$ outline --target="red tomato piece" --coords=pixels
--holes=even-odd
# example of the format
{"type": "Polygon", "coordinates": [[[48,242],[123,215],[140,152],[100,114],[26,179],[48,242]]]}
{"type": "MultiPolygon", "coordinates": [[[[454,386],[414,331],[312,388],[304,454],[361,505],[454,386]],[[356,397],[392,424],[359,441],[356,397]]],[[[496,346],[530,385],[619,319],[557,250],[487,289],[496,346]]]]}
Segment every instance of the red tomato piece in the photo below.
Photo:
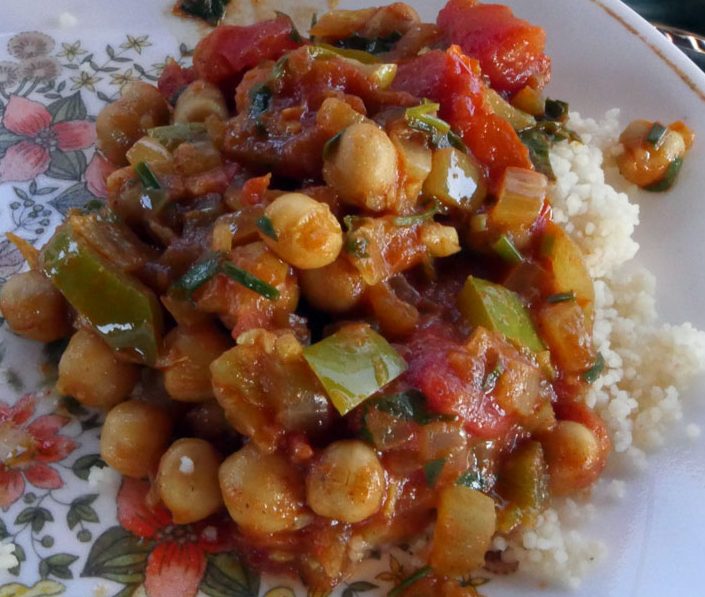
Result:
{"type": "Polygon", "coordinates": [[[492,87],[501,92],[515,93],[528,84],[541,89],[550,79],[550,58],[544,54],[545,42],[545,33],[543,29],[519,18],[515,17],[510,8],[502,5],[485,4],[477,5],[473,0],[450,0],[438,15],[437,24],[446,36],[449,42],[460,45],[465,53],[479,60],[483,74],[489,77],[492,87]]]}
{"type": "Polygon", "coordinates": [[[472,117],[459,122],[451,120],[474,156],[484,165],[488,168],[491,185],[493,189],[498,183],[507,167],[512,166],[529,169],[533,169],[528,149],[522,142],[509,122],[485,110],[478,110],[472,117]]]}
{"type": "Polygon", "coordinates": [[[163,70],[158,80],[157,87],[167,101],[174,105],[182,90],[197,78],[193,68],[184,68],[173,60],[169,60],[163,70]]]}
{"type": "Polygon", "coordinates": [[[273,19],[245,27],[224,25],[219,26],[199,42],[195,50],[193,60],[194,68],[198,77],[216,84],[231,82],[237,83],[245,71],[256,66],[263,60],[275,60],[287,51],[295,48],[302,44],[298,40],[291,20],[284,15],[273,19]]]}
{"type": "Polygon", "coordinates": [[[409,369],[406,375],[407,381],[425,394],[431,410],[443,414],[460,417],[464,422],[466,430],[474,436],[486,439],[496,439],[506,434],[514,422],[513,418],[507,415],[497,403],[494,397],[483,390],[485,371],[484,363],[471,357],[462,345],[450,339],[450,335],[434,329],[420,331],[410,343],[410,351],[407,358],[409,369]],[[453,363],[454,359],[466,362],[467,366],[463,372],[453,363]]]}
{"type": "MultiPolygon", "coordinates": [[[[459,100],[472,106],[480,105],[482,101],[482,93],[483,85],[478,62],[462,54],[459,48],[452,48],[445,52],[438,50],[428,52],[399,65],[393,84],[393,89],[406,92],[420,99],[425,98],[441,103],[442,116],[448,117],[448,111],[453,102],[459,100]]],[[[471,107],[463,116],[467,116],[473,112],[471,107]]]]}

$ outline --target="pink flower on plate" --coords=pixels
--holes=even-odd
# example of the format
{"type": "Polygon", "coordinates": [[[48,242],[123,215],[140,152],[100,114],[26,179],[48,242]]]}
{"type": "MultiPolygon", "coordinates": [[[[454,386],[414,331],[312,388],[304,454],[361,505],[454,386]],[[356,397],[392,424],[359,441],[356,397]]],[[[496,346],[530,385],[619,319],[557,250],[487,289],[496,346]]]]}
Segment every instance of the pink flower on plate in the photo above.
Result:
{"type": "Polygon", "coordinates": [[[85,173],[87,187],[90,192],[97,197],[102,198],[107,198],[107,192],[106,181],[108,177],[116,168],[112,163],[100,154],[96,152],[89,163],[85,173]]]}
{"type": "Polygon", "coordinates": [[[74,151],[87,148],[94,143],[96,136],[94,123],[81,120],[52,122],[52,116],[43,104],[13,94],[8,102],[2,120],[2,125],[8,130],[21,138],[18,142],[8,148],[5,154],[0,160],[0,183],[10,181],[29,181],[42,174],[48,169],[52,153],[57,150],[64,151],[74,151]]]}
{"type": "Polygon", "coordinates": [[[23,495],[25,487],[25,480],[36,487],[46,489],[57,489],[63,486],[63,481],[57,471],[48,464],[60,461],[67,457],[77,446],[73,440],[58,433],[69,421],[67,417],[56,415],[43,415],[29,422],[35,410],[35,396],[28,393],[12,406],[0,401],[0,508],[5,510],[23,495]]]}
{"type": "Polygon", "coordinates": [[[156,542],[148,558],[145,573],[145,589],[148,597],[195,597],[206,569],[206,556],[210,553],[218,553],[232,549],[232,528],[229,522],[219,527],[209,526],[204,522],[187,525],[175,525],[166,507],[159,505],[150,509],[147,504],[150,486],[146,481],[124,478],[117,497],[118,519],[122,527],[144,540],[156,542]]]}

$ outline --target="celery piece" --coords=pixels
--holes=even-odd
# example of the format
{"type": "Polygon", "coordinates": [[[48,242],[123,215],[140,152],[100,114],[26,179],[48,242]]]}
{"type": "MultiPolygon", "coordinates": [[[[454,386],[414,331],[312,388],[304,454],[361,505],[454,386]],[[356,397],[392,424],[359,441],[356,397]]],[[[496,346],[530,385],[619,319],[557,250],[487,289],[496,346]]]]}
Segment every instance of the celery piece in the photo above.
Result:
{"type": "Polygon", "coordinates": [[[470,275],[458,297],[458,307],[465,318],[471,325],[484,327],[501,333],[510,340],[535,352],[539,352],[546,349],[537,334],[529,314],[518,295],[505,287],[470,275]]]}
{"type": "Polygon", "coordinates": [[[364,401],[405,371],[407,366],[404,360],[384,338],[366,325],[348,325],[330,336],[304,349],[304,357],[324,387],[331,401],[340,414],[344,415],[364,401]]]}
{"type": "Polygon", "coordinates": [[[162,322],[161,308],[155,295],[138,281],[118,269],[100,256],[75,234],[70,221],[60,227],[41,252],[41,265],[43,270],[72,306],[114,350],[126,352],[147,364],[154,364],[157,358],[162,322]]]}

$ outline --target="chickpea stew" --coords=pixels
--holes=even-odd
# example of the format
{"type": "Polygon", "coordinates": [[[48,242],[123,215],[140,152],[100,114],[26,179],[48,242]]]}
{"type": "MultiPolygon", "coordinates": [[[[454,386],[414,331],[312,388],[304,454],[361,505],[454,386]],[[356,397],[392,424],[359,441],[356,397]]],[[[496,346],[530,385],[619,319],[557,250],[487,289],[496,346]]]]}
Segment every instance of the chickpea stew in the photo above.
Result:
{"type": "MultiPolygon", "coordinates": [[[[533,525],[552,497],[588,490],[604,469],[612,447],[604,423],[581,399],[604,365],[592,342],[595,290],[579,247],[552,218],[547,193],[554,177],[547,155],[552,143],[580,140],[567,126],[567,105],[542,95],[551,73],[543,29],[515,17],[507,7],[449,0],[434,24],[424,23],[406,3],[355,11],[335,10],[319,17],[305,39],[285,15],[247,27],[219,25],[199,42],[190,69],[169,62],[156,86],[135,82],[97,117],[98,148],[118,169],[108,178],[109,203],[95,210],[73,211],[40,252],[23,247],[30,269],[9,279],[0,293],[1,313],[16,333],[43,343],[66,339],[55,390],[107,412],[101,435],[102,459],[126,477],[149,479],[151,504],[163,503],[178,525],[228,515],[234,522],[232,542],[242,557],[259,570],[298,575],[311,590],[326,591],[343,581],[366,553],[430,533],[425,567],[396,594],[477,595],[459,580],[485,565],[495,535],[509,536],[533,525]]],[[[620,167],[646,185],[661,183],[692,142],[692,133],[677,122],[656,136],[652,126],[637,122],[623,136],[625,155],[620,167]],[[627,163],[645,141],[653,144],[654,167],[627,163]]]]}

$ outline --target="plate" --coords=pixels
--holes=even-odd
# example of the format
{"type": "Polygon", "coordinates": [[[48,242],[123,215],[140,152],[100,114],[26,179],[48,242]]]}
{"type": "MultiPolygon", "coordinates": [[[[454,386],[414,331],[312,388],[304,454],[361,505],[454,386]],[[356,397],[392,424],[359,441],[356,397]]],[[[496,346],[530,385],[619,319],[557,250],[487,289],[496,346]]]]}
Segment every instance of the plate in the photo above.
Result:
{"type": "MultiPolygon", "coordinates": [[[[0,578],[0,595],[126,596],[145,582],[152,595],[179,596],[187,589],[209,595],[289,597],[306,593],[283,578],[259,585],[226,554],[218,552],[212,529],[195,526],[188,535],[179,535],[166,520],[147,516],[136,508],[138,494],[123,487],[119,497],[121,520],[116,517],[117,482],[108,478],[97,484],[89,482],[89,472],[97,460],[98,416],[74,403],[62,402],[41,389],[55,374],[51,353],[11,335],[0,329],[0,417],[43,442],[36,459],[0,472],[0,534],[19,545],[20,567],[0,578]]],[[[0,128],[0,228],[41,244],[68,209],[105,194],[100,179],[106,165],[94,154],[91,121],[130,78],[154,79],[167,55],[184,61],[198,34],[194,27],[170,17],[168,3],[125,0],[106,17],[102,3],[55,0],[48,9],[45,0],[4,0],[0,36],[0,111],[4,118],[19,118],[27,125],[22,135],[0,128]]],[[[642,247],[635,261],[647,265],[658,279],[657,302],[662,318],[675,324],[687,320],[705,330],[702,298],[705,294],[705,206],[701,199],[705,178],[705,76],[643,20],[617,0],[516,0],[509,2],[519,15],[540,24],[547,30],[548,50],[553,59],[553,79],[547,93],[567,100],[584,115],[599,116],[611,107],[622,107],[621,123],[641,116],[666,121],[682,119],[700,135],[674,190],[662,196],[638,194],[642,220],[636,236],[642,247]]],[[[705,443],[677,437],[649,459],[649,469],[628,478],[624,501],[600,504],[587,532],[606,541],[608,550],[573,596],[654,597],[666,594],[698,595],[701,591],[702,533],[705,529],[702,506],[705,501],[705,443]]],[[[345,597],[383,595],[402,574],[403,556],[395,551],[345,583],[337,592],[345,597]]],[[[565,589],[539,586],[534,580],[495,579],[481,588],[488,596],[550,596],[567,594],[565,589]]],[[[687,394],[686,419],[705,427],[702,381],[687,394]]],[[[23,266],[17,251],[4,239],[0,243],[0,276],[3,280],[23,266]]],[[[425,19],[434,19],[441,1],[413,2],[425,19]]],[[[370,6],[374,2],[344,1],[342,7],[370,6]]]]}

